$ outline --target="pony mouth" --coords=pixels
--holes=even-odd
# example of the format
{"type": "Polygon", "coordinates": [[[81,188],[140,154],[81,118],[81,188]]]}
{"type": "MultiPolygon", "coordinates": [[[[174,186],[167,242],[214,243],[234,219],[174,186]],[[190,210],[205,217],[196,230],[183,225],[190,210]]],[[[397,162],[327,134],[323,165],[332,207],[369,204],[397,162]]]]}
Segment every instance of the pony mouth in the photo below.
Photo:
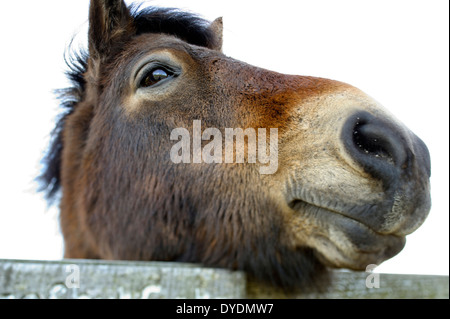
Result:
{"type": "Polygon", "coordinates": [[[351,220],[358,224],[362,227],[367,228],[367,229],[380,235],[387,235],[381,232],[380,232],[373,227],[367,223],[365,223],[361,220],[353,217],[349,214],[344,212],[344,210],[337,210],[336,208],[332,208],[327,206],[314,203],[307,201],[303,199],[299,199],[295,198],[289,203],[289,207],[293,210],[297,212],[302,212],[306,210],[310,211],[313,210],[320,211],[331,214],[337,215],[345,219],[351,220]]]}
{"type": "Polygon", "coordinates": [[[392,234],[387,234],[381,233],[369,225],[342,212],[331,208],[325,207],[299,199],[293,199],[289,205],[291,209],[300,214],[307,214],[309,218],[314,219],[320,230],[317,232],[313,230],[309,236],[308,244],[317,251],[319,259],[327,266],[338,268],[346,268],[356,270],[365,270],[368,265],[373,264],[377,265],[390,258],[398,254],[403,248],[406,242],[405,237],[392,234]]]}

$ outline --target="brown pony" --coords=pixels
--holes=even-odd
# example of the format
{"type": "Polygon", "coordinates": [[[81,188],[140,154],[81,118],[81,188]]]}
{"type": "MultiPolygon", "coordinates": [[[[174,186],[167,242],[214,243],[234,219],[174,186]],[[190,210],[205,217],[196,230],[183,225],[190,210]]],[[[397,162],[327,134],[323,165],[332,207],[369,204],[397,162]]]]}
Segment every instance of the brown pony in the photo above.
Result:
{"type": "MultiPolygon", "coordinates": [[[[378,264],[400,252],[405,243],[405,237],[421,225],[430,210],[430,158],[425,144],[376,102],[354,87],[340,82],[314,77],[285,75],[252,66],[222,54],[222,19],[210,23],[196,16],[173,9],[127,7],[122,0],[94,0],[90,3],[88,52],[75,55],[69,75],[74,87],[61,91],[61,98],[66,109],[57,124],[45,163],[46,169],[41,177],[50,200],[61,191],[60,222],[65,241],[65,257],[193,262],[209,266],[243,270],[256,279],[287,288],[304,287],[321,279],[328,267],[343,267],[362,271],[368,264],[378,264]],[[195,135],[195,121],[201,121],[201,130],[214,127],[213,134],[202,134],[200,140],[187,140],[175,153],[190,151],[184,161],[173,161],[172,150],[182,140],[170,138],[175,129],[195,135]],[[269,145],[266,151],[276,155],[276,168],[265,175],[260,169],[268,164],[249,155],[255,136],[269,145]],[[218,156],[211,162],[190,160],[199,156],[199,147],[203,156],[213,153],[218,156]],[[223,142],[229,129],[234,129],[231,152],[223,142]],[[239,151],[244,154],[244,162],[237,161],[239,151]],[[214,147],[205,150],[214,136],[214,147]],[[221,161],[227,157],[236,160],[232,162],[221,161]]],[[[258,143],[258,154],[265,154],[258,143]]]]}

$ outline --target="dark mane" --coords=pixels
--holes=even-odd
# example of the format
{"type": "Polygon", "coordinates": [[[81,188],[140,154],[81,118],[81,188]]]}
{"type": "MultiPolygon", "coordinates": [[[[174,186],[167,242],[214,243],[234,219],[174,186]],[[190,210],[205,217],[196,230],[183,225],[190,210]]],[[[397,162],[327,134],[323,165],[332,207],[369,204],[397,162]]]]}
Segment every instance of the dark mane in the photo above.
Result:
{"type": "Polygon", "coordinates": [[[169,8],[164,8],[148,7],[141,10],[137,7],[130,10],[134,20],[137,35],[145,33],[163,33],[175,36],[185,41],[190,44],[206,47],[209,47],[217,42],[216,35],[208,28],[210,23],[210,22],[194,14],[188,12],[184,12],[177,9],[169,8]]]}
{"type": "MultiPolygon", "coordinates": [[[[44,191],[47,199],[51,204],[61,187],[60,178],[60,172],[62,151],[64,147],[62,137],[65,123],[68,116],[72,114],[77,104],[83,100],[86,87],[84,76],[87,70],[89,55],[85,49],[78,52],[74,51],[69,53],[69,57],[65,59],[68,69],[66,74],[71,83],[71,87],[64,89],[56,90],[57,97],[61,102],[62,112],[52,133],[50,145],[42,162],[43,168],[41,175],[37,178],[40,184],[40,191],[44,191]]],[[[131,14],[133,18],[136,29],[136,35],[147,33],[163,33],[175,36],[191,44],[205,47],[209,47],[215,44],[218,40],[213,32],[208,27],[210,22],[192,13],[179,11],[179,9],[151,7],[141,8],[136,6],[131,8],[131,14]]]]}

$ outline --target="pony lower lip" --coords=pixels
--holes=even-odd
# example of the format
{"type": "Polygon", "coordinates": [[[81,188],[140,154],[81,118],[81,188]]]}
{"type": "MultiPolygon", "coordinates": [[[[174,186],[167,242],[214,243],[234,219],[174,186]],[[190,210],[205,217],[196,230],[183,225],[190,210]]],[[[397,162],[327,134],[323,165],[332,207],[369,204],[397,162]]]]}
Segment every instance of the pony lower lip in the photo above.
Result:
{"type": "MultiPolygon", "coordinates": [[[[340,225],[340,229],[346,229],[345,233],[347,234],[346,238],[357,244],[357,251],[360,256],[366,256],[363,258],[379,258],[385,255],[392,257],[402,249],[405,243],[405,237],[400,235],[381,233],[366,224],[347,215],[324,207],[321,207],[298,199],[291,202],[290,206],[293,210],[298,211],[305,209],[315,210],[319,219],[325,217],[320,214],[334,214],[333,224],[340,225]]],[[[341,246],[330,241],[330,245],[332,244],[340,252],[345,255],[346,246],[341,246]]],[[[358,267],[354,268],[347,264],[346,268],[359,269],[358,267]]],[[[381,261],[374,261],[370,263],[378,263],[381,261]]],[[[384,260],[388,258],[381,258],[384,260]]],[[[329,240],[324,237],[327,241],[329,240]]]]}

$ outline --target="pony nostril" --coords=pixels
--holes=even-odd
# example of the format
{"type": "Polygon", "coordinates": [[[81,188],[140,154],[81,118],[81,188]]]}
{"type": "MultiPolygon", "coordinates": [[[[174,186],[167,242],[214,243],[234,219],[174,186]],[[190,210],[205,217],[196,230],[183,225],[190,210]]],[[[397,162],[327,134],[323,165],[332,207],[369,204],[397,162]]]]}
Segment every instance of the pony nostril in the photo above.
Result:
{"type": "Polygon", "coordinates": [[[383,121],[367,112],[359,112],[348,119],[344,126],[342,138],[347,151],[358,164],[366,171],[373,176],[389,183],[401,172],[399,171],[409,167],[408,160],[407,144],[400,130],[388,122],[383,121]]]}
{"type": "Polygon", "coordinates": [[[373,126],[361,123],[361,119],[358,118],[355,126],[353,130],[353,142],[361,152],[370,156],[384,160],[391,163],[391,164],[395,165],[395,162],[390,150],[391,146],[389,145],[390,141],[386,139],[386,138],[380,128],[373,126]]]}

